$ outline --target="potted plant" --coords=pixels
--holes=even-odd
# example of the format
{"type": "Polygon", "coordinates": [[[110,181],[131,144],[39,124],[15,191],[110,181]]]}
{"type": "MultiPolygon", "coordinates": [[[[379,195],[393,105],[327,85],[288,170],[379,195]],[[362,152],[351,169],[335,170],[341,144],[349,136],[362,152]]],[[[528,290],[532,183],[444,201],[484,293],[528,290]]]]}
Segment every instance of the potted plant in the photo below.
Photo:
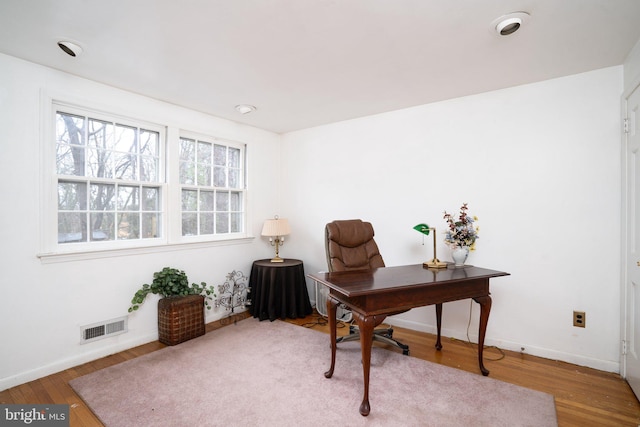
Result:
{"type": "Polygon", "coordinates": [[[165,266],[161,271],[154,273],[152,283],[143,285],[135,294],[128,309],[130,313],[137,310],[149,294],[157,294],[162,297],[158,302],[158,323],[159,341],[168,345],[174,345],[205,334],[204,313],[204,307],[211,309],[209,302],[215,295],[213,286],[207,286],[205,282],[190,284],[185,271],[165,266]]]}

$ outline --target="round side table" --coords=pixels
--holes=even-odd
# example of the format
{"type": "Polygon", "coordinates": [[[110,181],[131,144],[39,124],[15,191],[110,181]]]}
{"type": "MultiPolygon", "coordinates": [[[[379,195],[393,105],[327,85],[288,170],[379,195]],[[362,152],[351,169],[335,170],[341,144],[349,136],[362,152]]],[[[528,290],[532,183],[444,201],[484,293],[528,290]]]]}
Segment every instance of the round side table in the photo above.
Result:
{"type": "Polygon", "coordinates": [[[294,259],[286,259],[282,262],[272,262],[268,259],[254,261],[251,270],[249,282],[251,304],[249,310],[253,317],[263,320],[268,319],[272,321],[278,318],[282,319],[289,318],[301,318],[313,313],[306,284],[303,261],[294,259]]]}

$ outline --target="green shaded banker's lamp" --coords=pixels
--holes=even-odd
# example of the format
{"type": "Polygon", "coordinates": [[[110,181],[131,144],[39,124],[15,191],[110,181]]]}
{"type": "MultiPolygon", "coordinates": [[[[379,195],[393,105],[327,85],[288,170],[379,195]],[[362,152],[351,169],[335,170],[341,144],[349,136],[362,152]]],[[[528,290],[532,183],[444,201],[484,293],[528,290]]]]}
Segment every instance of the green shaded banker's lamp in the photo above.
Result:
{"type": "Polygon", "coordinates": [[[428,236],[431,230],[433,233],[433,246],[434,256],[432,260],[423,263],[423,266],[430,268],[434,268],[438,269],[447,267],[447,264],[438,260],[436,254],[436,228],[431,228],[426,224],[422,223],[412,227],[416,230],[423,234],[428,236]]]}

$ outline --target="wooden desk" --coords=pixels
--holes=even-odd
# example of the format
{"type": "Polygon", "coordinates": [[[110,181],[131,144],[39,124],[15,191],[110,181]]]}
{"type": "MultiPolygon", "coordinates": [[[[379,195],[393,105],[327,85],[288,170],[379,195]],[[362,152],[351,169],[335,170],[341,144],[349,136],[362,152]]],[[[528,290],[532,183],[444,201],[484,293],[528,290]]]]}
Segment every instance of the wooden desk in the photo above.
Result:
{"type": "Polygon", "coordinates": [[[364,387],[363,399],[359,409],[363,417],[370,413],[369,394],[369,377],[373,329],[381,322],[380,315],[385,315],[406,309],[435,304],[437,319],[437,336],[436,349],[441,350],[441,329],[442,303],[471,298],[481,306],[478,346],[478,358],[480,370],[484,376],[489,374],[483,363],[483,346],[491,305],[489,286],[489,278],[510,275],[507,273],[470,266],[458,267],[451,265],[446,269],[428,269],[419,264],[406,266],[390,267],[366,270],[310,274],[307,276],[329,287],[330,293],[327,302],[327,308],[331,337],[331,365],[324,377],[331,378],[335,367],[336,347],[336,310],[339,303],[345,304],[352,310],[354,318],[360,329],[364,387]]]}

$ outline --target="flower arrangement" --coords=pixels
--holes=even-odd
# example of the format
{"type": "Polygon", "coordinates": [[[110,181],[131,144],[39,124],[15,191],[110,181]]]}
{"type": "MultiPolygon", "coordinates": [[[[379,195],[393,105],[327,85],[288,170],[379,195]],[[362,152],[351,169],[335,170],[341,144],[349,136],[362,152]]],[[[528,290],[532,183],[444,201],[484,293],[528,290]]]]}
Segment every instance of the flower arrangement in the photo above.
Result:
{"type": "Polygon", "coordinates": [[[479,228],[474,223],[479,219],[475,216],[470,216],[467,211],[468,211],[467,203],[463,203],[460,209],[458,221],[450,214],[445,211],[444,214],[444,218],[448,224],[448,229],[444,240],[446,244],[453,248],[466,246],[470,248],[470,250],[475,250],[475,241],[479,238],[478,234],[479,228]]]}

